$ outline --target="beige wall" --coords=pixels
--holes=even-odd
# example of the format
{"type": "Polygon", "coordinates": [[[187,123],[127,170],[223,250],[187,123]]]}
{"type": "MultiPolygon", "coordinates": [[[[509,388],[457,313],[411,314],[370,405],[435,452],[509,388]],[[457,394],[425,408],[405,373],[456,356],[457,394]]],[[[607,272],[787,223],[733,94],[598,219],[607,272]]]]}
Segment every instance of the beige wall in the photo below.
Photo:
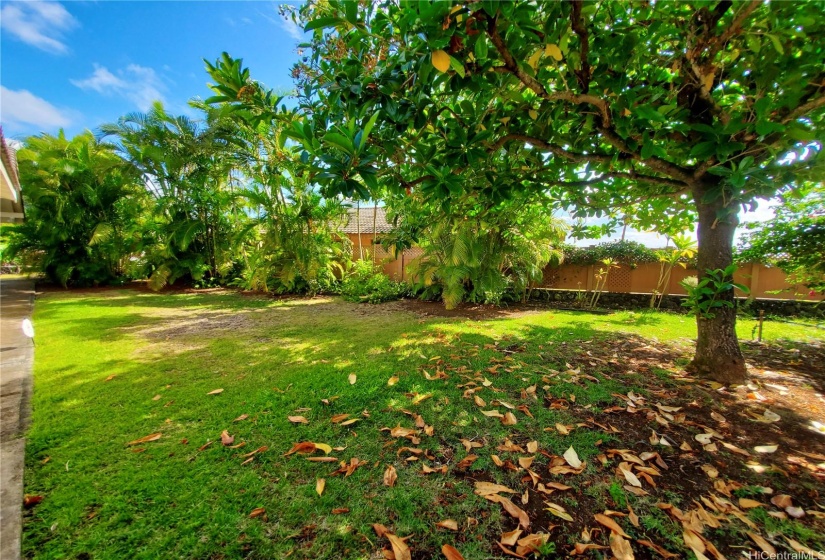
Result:
{"type": "MultiPolygon", "coordinates": [[[[782,270],[760,264],[743,264],[735,274],[734,280],[750,289],[750,297],[774,299],[824,300],[822,293],[810,297],[808,289],[801,285],[792,285],[787,282],[787,276],[782,270]]],[[[660,272],[660,263],[646,263],[633,268],[623,264],[608,273],[606,291],[620,293],[652,293],[656,288],[660,272]]],[[[599,266],[565,265],[559,267],[547,266],[541,287],[558,289],[593,290],[595,283],[595,276],[599,266]]],[[[373,245],[373,234],[361,233],[362,243],[366,255],[376,251],[376,262],[382,265],[384,273],[394,280],[407,280],[409,276],[407,268],[412,261],[422,254],[420,249],[412,248],[396,259],[380,245],[373,245]]],[[[689,276],[696,276],[696,269],[675,266],[672,271],[667,293],[674,295],[686,295],[685,291],[679,283],[689,276]]],[[[358,234],[348,234],[352,246],[354,259],[358,259],[358,234]]],[[[736,290],[739,296],[745,295],[736,290]]]]}
{"type": "MultiPolygon", "coordinates": [[[[788,283],[786,274],[779,269],[759,264],[743,264],[734,275],[734,280],[750,289],[750,296],[758,298],[778,299],[823,300],[821,293],[810,297],[808,289],[801,285],[795,285],[788,283]]],[[[640,264],[635,269],[623,264],[609,272],[606,291],[625,293],[652,293],[656,288],[660,272],[660,265],[656,263],[640,264]]],[[[560,267],[548,267],[545,271],[542,287],[560,289],[592,289],[595,282],[594,278],[600,266],[564,265],[560,267]]],[[[672,271],[667,293],[677,295],[685,295],[685,291],[679,283],[689,276],[696,276],[696,270],[691,268],[685,269],[677,265],[672,271]]],[[[737,295],[745,296],[737,290],[737,295]]]]}

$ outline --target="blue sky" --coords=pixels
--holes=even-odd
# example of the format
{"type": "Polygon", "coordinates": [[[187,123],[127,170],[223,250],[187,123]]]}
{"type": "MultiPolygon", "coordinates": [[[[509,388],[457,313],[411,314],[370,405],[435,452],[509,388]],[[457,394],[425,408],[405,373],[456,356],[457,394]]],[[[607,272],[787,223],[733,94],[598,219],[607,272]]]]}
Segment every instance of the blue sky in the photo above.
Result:
{"type": "Polygon", "coordinates": [[[154,99],[160,99],[174,114],[191,112],[186,102],[195,95],[204,98],[210,95],[202,59],[216,60],[224,50],[236,57],[242,57],[256,79],[279,92],[291,89],[290,67],[297,61],[296,47],[302,34],[299,28],[279,16],[278,7],[286,2],[170,1],[28,2],[2,0],[0,11],[0,118],[6,137],[18,140],[39,132],[55,133],[62,127],[70,135],[110,122],[129,112],[146,110],[154,99]]]}

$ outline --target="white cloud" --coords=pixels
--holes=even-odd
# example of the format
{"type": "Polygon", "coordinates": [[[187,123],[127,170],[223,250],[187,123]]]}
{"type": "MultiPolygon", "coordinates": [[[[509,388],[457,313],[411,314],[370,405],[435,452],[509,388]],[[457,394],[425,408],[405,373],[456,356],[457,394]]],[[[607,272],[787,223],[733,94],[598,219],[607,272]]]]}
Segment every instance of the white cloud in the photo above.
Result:
{"type": "Polygon", "coordinates": [[[77,21],[59,2],[5,2],[0,11],[0,26],[4,31],[24,42],[45,51],[60,54],[68,53],[68,47],[62,40],[64,33],[79,25],[77,21]]]}
{"type": "Polygon", "coordinates": [[[36,96],[27,90],[12,90],[0,85],[0,119],[5,123],[13,123],[19,125],[31,125],[44,129],[55,129],[65,127],[71,124],[71,119],[62,111],[45,100],[36,96]]]}
{"type": "Polygon", "coordinates": [[[154,69],[135,64],[131,64],[115,73],[102,66],[95,64],[94,71],[90,77],[80,80],[70,80],[72,84],[86,91],[94,91],[107,96],[116,95],[132,101],[142,112],[148,110],[153,102],[158,100],[164,101],[163,92],[166,88],[163,82],[154,69]]]}
{"type": "Polygon", "coordinates": [[[286,33],[294,39],[299,41],[304,38],[304,34],[303,30],[300,26],[290,19],[281,15],[279,25],[286,33]]]}
{"type": "Polygon", "coordinates": [[[267,12],[258,11],[260,15],[279,27],[291,37],[297,41],[304,39],[304,32],[302,28],[288,17],[288,14],[280,12],[281,7],[274,1],[271,5],[272,11],[275,12],[274,16],[267,12]]]}

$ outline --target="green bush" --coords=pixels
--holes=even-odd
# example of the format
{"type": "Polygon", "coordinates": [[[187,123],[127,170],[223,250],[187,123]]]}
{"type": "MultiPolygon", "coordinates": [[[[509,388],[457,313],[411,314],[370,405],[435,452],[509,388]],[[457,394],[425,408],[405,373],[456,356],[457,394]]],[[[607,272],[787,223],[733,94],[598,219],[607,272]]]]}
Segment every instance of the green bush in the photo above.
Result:
{"type": "Polygon", "coordinates": [[[398,299],[410,294],[406,283],[393,281],[369,260],[360,260],[355,262],[341,284],[341,294],[347,301],[358,302],[379,303],[398,299]]]}
{"type": "Polygon", "coordinates": [[[638,242],[617,240],[598,244],[592,247],[580,247],[569,245],[563,246],[564,257],[563,264],[584,265],[598,264],[608,258],[620,264],[626,264],[634,267],[640,264],[659,262],[658,251],[649,248],[638,242]]]}

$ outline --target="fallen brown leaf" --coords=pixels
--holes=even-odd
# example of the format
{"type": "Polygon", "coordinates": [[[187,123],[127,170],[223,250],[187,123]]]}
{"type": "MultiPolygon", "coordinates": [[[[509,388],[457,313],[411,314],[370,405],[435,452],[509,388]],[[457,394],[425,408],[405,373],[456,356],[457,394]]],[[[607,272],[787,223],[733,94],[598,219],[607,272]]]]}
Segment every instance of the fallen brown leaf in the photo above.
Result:
{"type": "Polygon", "coordinates": [[[479,457],[471,454],[466,456],[466,457],[457,463],[455,468],[459,470],[464,470],[470,467],[479,457]]]}
{"type": "Polygon", "coordinates": [[[442,552],[447,559],[448,560],[464,560],[464,558],[457,549],[452,546],[448,544],[444,544],[442,547],[442,552]]]}
{"type": "Polygon", "coordinates": [[[390,542],[393,551],[395,555],[395,560],[411,560],[411,553],[406,543],[399,537],[391,533],[386,533],[386,537],[390,542]]]}
{"type": "Polygon", "coordinates": [[[299,424],[307,424],[310,422],[303,416],[288,416],[288,420],[292,423],[299,424]]]}
{"type": "Polygon", "coordinates": [[[502,534],[500,541],[503,544],[509,546],[514,546],[522,532],[522,529],[515,529],[515,530],[502,534]]]}
{"type": "Polygon", "coordinates": [[[616,532],[611,532],[609,539],[611,550],[617,560],[634,560],[634,555],[629,541],[616,532]]]}
{"type": "Polygon", "coordinates": [[[154,433],[132,441],[126,444],[130,446],[150,442],[158,440],[162,437],[162,433],[158,432],[159,433],[154,433]]]}
{"type": "Polygon", "coordinates": [[[512,490],[505,486],[493,483],[482,481],[477,481],[475,484],[475,492],[477,495],[484,496],[495,494],[503,492],[506,493],[517,493],[516,491],[512,490]]]}
{"type": "Polygon", "coordinates": [[[563,456],[568,465],[576,469],[580,468],[583,465],[577,454],[574,448],[571,446],[564,454],[563,456]]]}
{"type": "Polygon", "coordinates": [[[221,434],[221,441],[222,445],[227,446],[229,446],[233,444],[235,438],[229,434],[227,430],[223,430],[221,434]]]}
{"type": "Polygon", "coordinates": [[[597,522],[606,527],[612,531],[626,538],[630,538],[616,522],[611,518],[606,515],[600,513],[593,515],[597,522]]]}
{"type": "Polygon", "coordinates": [[[772,557],[776,555],[776,551],[774,547],[764,539],[761,535],[755,533],[749,532],[745,533],[753,540],[762,551],[766,553],[772,557]]]}
{"type": "Polygon", "coordinates": [[[319,496],[323,494],[325,487],[325,479],[323,478],[318,478],[316,482],[316,491],[319,496]]]}
{"type": "Polygon", "coordinates": [[[254,518],[258,517],[262,515],[266,512],[266,508],[260,507],[252,510],[249,515],[249,518],[254,518]]]}
{"type": "Polygon", "coordinates": [[[450,519],[445,519],[447,520],[440,521],[436,523],[436,526],[439,527],[454,531],[458,531],[458,524],[456,520],[450,519]]]}
{"type": "Polygon", "coordinates": [[[303,454],[307,454],[312,453],[316,450],[316,444],[312,442],[303,441],[305,442],[294,443],[293,447],[283,456],[288,456],[295,453],[303,454]]]}
{"type": "Polygon", "coordinates": [[[393,487],[397,480],[397,471],[393,465],[388,465],[388,466],[384,473],[383,482],[385,486],[393,487]]]}
{"type": "Polygon", "coordinates": [[[219,388],[211,391],[206,394],[209,395],[216,395],[221,393],[225,390],[223,388],[219,388]]]}
{"type": "Polygon", "coordinates": [[[33,507],[43,501],[43,496],[39,495],[26,495],[23,500],[23,504],[25,508],[29,508],[33,507]]]}

